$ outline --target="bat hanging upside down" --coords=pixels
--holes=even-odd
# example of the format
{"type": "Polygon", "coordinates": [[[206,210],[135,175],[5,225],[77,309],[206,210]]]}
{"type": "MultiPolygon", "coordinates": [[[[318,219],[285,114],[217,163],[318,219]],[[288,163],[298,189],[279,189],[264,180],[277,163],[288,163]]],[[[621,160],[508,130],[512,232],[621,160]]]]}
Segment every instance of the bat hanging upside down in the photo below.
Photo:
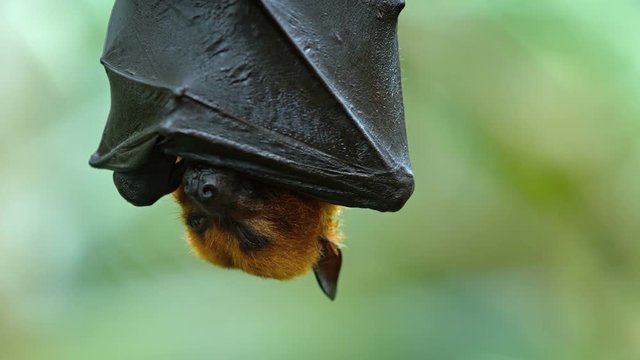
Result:
{"type": "Polygon", "coordinates": [[[111,89],[111,108],[98,149],[90,158],[91,167],[113,170],[114,184],[124,199],[137,206],[149,206],[171,192],[182,207],[189,242],[197,254],[210,263],[267,278],[288,279],[313,270],[324,293],[334,299],[341,262],[337,216],[339,208],[334,204],[385,211],[399,211],[415,188],[406,136],[396,28],[404,0],[341,1],[337,0],[218,0],[214,1],[144,0],[115,0],[101,63],[105,66],[111,89]]]}
{"type": "Polygon", "coordinates": [[[299,193],[267,186],[244,178],[230,170],[222,170],[196,164],[186,169],[182,183],[174,193],[175,198],[182,208],[182,217],[186,225],[188,242],[199,256],[210,263],[226,268],[237,268],[256,276],[278,279],[289,279],[303,274],[313,269],[320,286],[327,296],[334,300],[341,263],[340,240],[337,218],[339,207],[299,193]]]}

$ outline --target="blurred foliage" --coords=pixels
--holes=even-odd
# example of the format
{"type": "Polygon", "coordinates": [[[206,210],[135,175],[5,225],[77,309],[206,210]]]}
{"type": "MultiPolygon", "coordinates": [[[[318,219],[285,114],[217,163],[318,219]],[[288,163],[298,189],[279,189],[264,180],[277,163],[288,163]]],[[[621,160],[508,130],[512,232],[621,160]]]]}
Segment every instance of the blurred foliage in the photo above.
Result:
{"type": "Polygon", "coordinates": [[[332,304],[321,295],[311,275],[287,283],[258,279],[236,272],[216,269],[197,260],[183,243],[177,208],[168,197],[152,208],[133,208],[117,195],[108,172],[90,169],[86,161],[96,148],[109,107],[108,83],[98,61],[112,2],[92,0],[3,0],[0,4],[0,159],[0,198],[4,206],[0,211],[0,358],[5,359],[390,359],[640,359],[640,220],[640,46],[640,5],[637,1],[545,0],[526,2],[509,0],[489,1],[411,0],[401,16],[400,35],[408,132],[417,182],[416,193],[401,213],[389,214],[353,209],[343,216],[348,245],[338,300],[332,304]]]}

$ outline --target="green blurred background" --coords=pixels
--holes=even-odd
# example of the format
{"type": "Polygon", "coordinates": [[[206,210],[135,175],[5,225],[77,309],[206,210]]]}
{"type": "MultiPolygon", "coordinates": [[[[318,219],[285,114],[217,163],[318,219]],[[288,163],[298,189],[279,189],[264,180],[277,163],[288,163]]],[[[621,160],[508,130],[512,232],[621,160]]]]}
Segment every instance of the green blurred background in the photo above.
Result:
{"type": "Polygon", "coordinates": [[[640,87],[640,5],[639,1],[541,0],[529,2],[511,0],[409,0],[399,22],[408,133],[417,185],[415,194],[402,211],[391,215],[356,209],[346,211],[343,222],[348,241],[338,300],[332,304],[321,294],[312,275],[289,282],[264,280],[206,265],[192,255],[183,241],[177,206],[168,197],[152,208],[134,208],[117,195],[109,172],[89,169],[88,156],[96,149],[109,108],[108,80],[98,62],[112,1],[84,0],[1,0],[0,5],[0,201],[0,359],[447,359],[492,360],[523,359],[640,359],[640,87]]]}

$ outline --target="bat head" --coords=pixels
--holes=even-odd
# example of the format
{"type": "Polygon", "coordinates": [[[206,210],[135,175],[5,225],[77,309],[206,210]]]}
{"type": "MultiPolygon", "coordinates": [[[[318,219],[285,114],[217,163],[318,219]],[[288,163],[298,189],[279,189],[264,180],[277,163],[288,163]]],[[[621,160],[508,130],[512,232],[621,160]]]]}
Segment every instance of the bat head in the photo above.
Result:
{"type": "Polygon", "coordinates": [[[341,255],[338,245],[340,237],[336,218],[340,207],[305,195],[271,187],[246,179],[232,171],[196,165],[186,169],[182,183],[173,194],[182,208],[182,217],[187,228],[187,240],[196,253],[206,261],[225,268],[236,268],[257,276],[278,279],[289,279],[303,274],[313,269],[323,291],[331,298],[335,297],[337,280],[341,264],[341,255]]]}

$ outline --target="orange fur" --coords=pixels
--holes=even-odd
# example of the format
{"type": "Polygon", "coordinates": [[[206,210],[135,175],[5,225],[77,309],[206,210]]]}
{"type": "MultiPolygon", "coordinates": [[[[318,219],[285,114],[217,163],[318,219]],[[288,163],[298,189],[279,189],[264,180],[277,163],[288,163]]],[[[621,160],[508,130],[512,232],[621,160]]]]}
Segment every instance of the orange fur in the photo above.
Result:
{"type": "MultiPolygon", "coordinates": [[[[326,239],[337,246],[341,240],[337,218],[341,207],[304,195],[282,190],[274,190],[275,195],[266,200],[256,202],[251,214],[241,219],[236,219],[254,232],[269,239],[269,243],[264,247],[252,250],[241,249],[239,240],[233,232],[221,225],[220,220],[214,219],[203,234],[198,234],[187,225],[187,241],[199,257],[216,265],[227,268],[237,268],[257,276],[279,279],[288,279],[308,272],[318,261],[321,255],[321,239],[326,239]]],[[[173,195],[181,206],[184,222],[195,207],[181,186],[173,195]]]]}

